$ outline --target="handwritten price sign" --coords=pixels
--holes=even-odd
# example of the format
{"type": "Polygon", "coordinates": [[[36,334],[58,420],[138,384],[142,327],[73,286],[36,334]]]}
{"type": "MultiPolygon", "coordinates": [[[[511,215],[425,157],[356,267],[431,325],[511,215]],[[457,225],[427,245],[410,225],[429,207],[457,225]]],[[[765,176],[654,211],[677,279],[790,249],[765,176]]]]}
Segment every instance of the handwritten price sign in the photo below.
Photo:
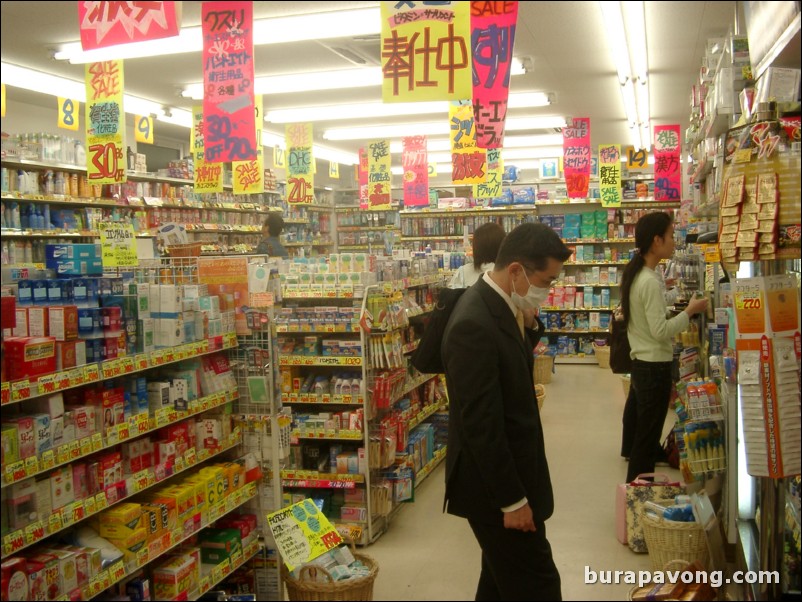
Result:
{"type": "Polygon", "coordinates": [[[100,222],[98,226],[100,236],[102,252],[103,267],[134,267],[138,265],[135,233],[132,225],[112,222],[100,222]]]}
{"type": "Polygon", "coordinates": [[[122,60],[88,63],[85,70],[86,92],[85,114],[87,147],[87,175],[90,183],[97,184],[119,183],[126,181],[124,151],[124,115],[122,101],[122,94],[124,82],[122,60]]]}

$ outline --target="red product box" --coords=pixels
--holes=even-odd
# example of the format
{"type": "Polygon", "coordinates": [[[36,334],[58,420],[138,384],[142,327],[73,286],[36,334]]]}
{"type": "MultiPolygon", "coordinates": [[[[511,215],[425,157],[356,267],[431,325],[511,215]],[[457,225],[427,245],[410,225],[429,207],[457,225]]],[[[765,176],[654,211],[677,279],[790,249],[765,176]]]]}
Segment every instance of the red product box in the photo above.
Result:
{"type": "Polygon", "coordinates": [[[48,313],[49,335],[60,341],[74,340],[78,338],[78,310],[77,306],[68,305],[66,306],[50,307],[48,313]]]}
{"type": "Polygon", "coordinates": [[[54,555],[47,553],[41,553],[28,556],[28,559],[44,565],[46,600],[55,600],[63,594],[61,576],[59,572],[59,559],[54,555]]]}
{"type": "Polygon", "coordinates": [[[26,569],[28,580],[28,595],[27,600],[39,601],[43,601],[47,600],[45,566],[44,564],[28,559],[26,569]]]}
{"type": "Polygon", "coordinates": [[[179,423],[161,429],[159,433],[159,439],[166,442],[175,443],[175,452],[176,456],[182,456],[189,448],[189,442],[188,425],[185,423],[179,423]]]}
{"type": "Polygon", "coordinates": [[[86,363],[86,343],[82,340],[75,340],[71,341],[56,341],[56,369],[60,371],[85,365],[86,363]]]}
{"type": "Polygon", "coordinates": [[[48,337],[26,337],[9,339],[4,342],[6,357],[7,378],[13,380],[53,373],[56,369],[55,350],[55,339],[48,337]]]}
{"type": "Polygon", "coordinates": [[[115,485],[123,479],[122,464],[122,458],[120,452],[110,452],[99,456],[100,469],[101,487],[104,489],[115,485]]]}
{"type": "Polygon", "coordinates": [[[29,599],[29,590],[26,559],[22,558],[13,558],[3,561],[0,565],[0,570],[2,585],[0,592],[3,600],[9,600],[20,601],[29,599]]]}
{"type": "Polygon", "coordinates": [[[124,391],[122,387],[117,387],[113,389],[104,389],[101,394],[101,400],[103,411],[103,425],[105,429],[124,422],[124,391]]]}
{"type": "Polygon", "coordinates": [[[16,326],[16,298],[12,296],[0,296],[0,328],[4,329],[13,328],[16,326]]]}

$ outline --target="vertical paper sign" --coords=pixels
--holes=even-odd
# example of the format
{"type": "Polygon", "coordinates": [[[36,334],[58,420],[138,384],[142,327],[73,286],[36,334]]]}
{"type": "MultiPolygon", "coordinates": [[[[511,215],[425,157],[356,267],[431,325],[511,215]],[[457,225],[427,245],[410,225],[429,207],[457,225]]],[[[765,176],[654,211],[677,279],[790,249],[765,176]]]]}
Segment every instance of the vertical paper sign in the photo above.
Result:
{"type": "Polygon", "coordinates": [[[285,128],[287,173],[287,202],[293,204],[312,204],[314,200],[314,163],[312,153],[313,138],[312,125],[308,124],[287,124],[285,128]]]}
{"type": "Polygon", "coordinates": [[[138,142],[153,144],[154,138],[154,119],[150,116],[140,116],[136,115],[134,119],[135,123],[135,140],[138,142]]]}
{"type": "Polygon", "coordinates": [[[0,116],[5,117],[6,115],[6,88],[5,84],[0,84],[0,116]]]}
{"type": "Polygon", "coordinates": [[[333,161],[329,161],[329,177],[333,179],[339,179],[339,164],[333,161]]]}
{"type": "Polygon", "coordinates": [[[403,195],[405,207],[429,206],[428,187],[428,161],[427,142],[425,136],[402,137],[403,195]]]}
{"type": "Polygon", "coordinates": [[[181,2],[162,1],[138,2],[114,2],[78,1],[78,10],[82,50],[87,50],[121,44],[151,40],[175,36],[179,33],[181,17],[181,2]]]}
{"type": "Polygon", "coordinates": [[[57,97],[58,107],[58,127],[65,130],[77,131],[79,128],[79,122],[78,113],[80,105],[79,101],[73,99],[57,97]]]}
{"type": "Polygon", "coordinates": [[[601,200],[603,207],[620,207],[622,202],[621,179],[620,145],[600,145],[598,159],[600,167],[600,173],[599,175],[601,200]]]}
{"type": "Polygon", "coordinates": [[[254,110],[253,17],[253,3],[242,1],[227,2],[202,2],[202,11],[204,93],[205,161],[216,163],[235,161],[255,160],[257,147],[254,110]]]}
{"type": "Polygon", "coordinates": [[[471,1],[471,30],[473,101],[477,146],[481,148],[499,148],[503,147],[504,128],[506,117],[518,7],[518,1],[493,2],[471,1]]]}
{"type": "Polygon", "coordinates": [[[273,146],[273,163],[275,168],[286,168],[286,155],[285,150],[277,146],[273,146]]]}
{"type": "Polygon", "coordinates": [[[573,123],[562,129],[564,142],[563,147],[563,169],[569,198],[587,198],[589,187],[591,164],[590,133],[590,118],[574,118],[573,123]]]}
{"type": "Polygon", "coordinates": [[[362,146],[359,150],[358,178],[360,209],[367,209],[369,206],[369,162],[367,149],[362,146]]]}
{"type": "Polygon", "coordinates": [[[655,201],[679,201],[681,196],[680,134],[680,125],[670,125],[668,126],[654,126],[654,144],[655,164],[654,168],[655,178],[655,201]]]}
{"type": "Polygon", "coordinates": [[[486,182],[473,185],[473,193],[475,198],[499,198],[502,194],[503,166],[500,147],[486,150],[487,167],[486,182]]]}
{"type": "Polygon", "coordinates": [[[480,149],[476,145],[473,109],[472,104],[460,104],[452,103],[449,107],[450,136],[452,156],[452,183],[457,184],[479,184],[486,181],[486,170],[487,154],[485,149],[480,149]]]}
{"type": "Polygon", "coordinates": [[[90,184],[106,184],[126,182],[124,137],[125,129],[125,117],[123,109],[123,60],[90,63],[85,66],[86,88],[85,119],[87,150],[87,176],[90,184]]]}
{"type": "Polygon", "coordinates": [[[639,170],[644,170],[648,168],[648,159],[649,153],[644,149],[636,149],[632,146],[628,146],[626,150],[626,166],[628,171],[639,170]]]}
{"type": "Polygon", "coordinates": [[[311,499],[307,499],[267,515],[267,521],[279,552],[287,567],[291,572],[297,566],[307,563],[336,547],[343,541],[341,536],[311,499]]]}
{"type": "Polygon", "coordinates": [[[559,162],[557,158],[549,158],[545,159],[540,159],[540,177],[543,179],[552,179],[558,177],[558,168],[559,162]]]}
{"type": "Polygon", "coordinates": [[[223,192],[223,165],[219,163],[207,163],[204,158],[204,118],[202,106],[195,106],[193,110],[193,127],[191,135],[191,144],[194,163],[194,192],[198,193],[223,192]]]}
{"type": "Polygon", "coordinates": [[[382,90],[384,102],[397,102],[471,99],[470,15],[468,2],[409,2],[381,1],[381,20],[382,24],[381,45],[383,80],[382,90]]]}
{"type": "Polygon", "coordinates": [[[135,233],[132,225],[115,222],[99,222],[98,227],[102,252],[102,264],[104,268],[129,267],[134,267],[138,265],[135,233]]]}
{"type": "Polygon", "coordinates": [[[370,143],[367,150],[368,158],[368,195],[369,209],[391,209],[391,161],[389,140],[378,140],[370,143]]]}
{"type": "Polygon", "coordinates": [[[263,119],[262,108],[262,95],[255,95],[254,112],[255,117],[256,159],[244,161],[232,161],[233,189],[234,194],[256,194],[264,192],[264,156],[261,141],[261,124],[263,119]]]}

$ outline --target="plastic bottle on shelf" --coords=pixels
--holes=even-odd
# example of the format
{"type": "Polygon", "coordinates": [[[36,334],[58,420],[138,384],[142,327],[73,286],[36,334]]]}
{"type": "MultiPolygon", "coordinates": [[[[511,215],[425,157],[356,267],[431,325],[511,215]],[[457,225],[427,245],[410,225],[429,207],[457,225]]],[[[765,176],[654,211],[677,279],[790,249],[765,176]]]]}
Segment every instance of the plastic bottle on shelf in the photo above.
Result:
{"type": "Polygon", "coordinates": [[[16,246],[16,241],[8,241],[8,248],[7,252],[8,262],[10,265],[14,265],[17,263],[16,246]]]}
{"type": "Polygon", "coordinates": [[[20,228],[25,230],[30,229],[31,225],[31,219],[30,221],[31,211],[31,204],[27,204],[21,209],[20,220],[20,228]]]}
{"type": "Polygon", "coordinates": [[[31,241],[26,241],[24,246],[23,255],[23,261],[25,264],[29,264],[33,263],[33,249],[31,241]]]}

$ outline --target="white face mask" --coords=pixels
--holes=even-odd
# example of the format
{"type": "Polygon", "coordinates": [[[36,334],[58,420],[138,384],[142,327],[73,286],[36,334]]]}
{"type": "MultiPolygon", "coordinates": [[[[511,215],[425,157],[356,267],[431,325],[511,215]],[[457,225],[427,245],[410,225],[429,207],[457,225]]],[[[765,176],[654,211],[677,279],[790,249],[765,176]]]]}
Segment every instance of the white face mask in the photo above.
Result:
{"type": "Polygon", "coordinates": [[[528,283],[529,287],[525,296],[522,296],[515,291],[514,286],[511,298],[514,304],[521,310],[537,310],[547,299],[550,292],[550,288],[541,288],[528,283]]]}

